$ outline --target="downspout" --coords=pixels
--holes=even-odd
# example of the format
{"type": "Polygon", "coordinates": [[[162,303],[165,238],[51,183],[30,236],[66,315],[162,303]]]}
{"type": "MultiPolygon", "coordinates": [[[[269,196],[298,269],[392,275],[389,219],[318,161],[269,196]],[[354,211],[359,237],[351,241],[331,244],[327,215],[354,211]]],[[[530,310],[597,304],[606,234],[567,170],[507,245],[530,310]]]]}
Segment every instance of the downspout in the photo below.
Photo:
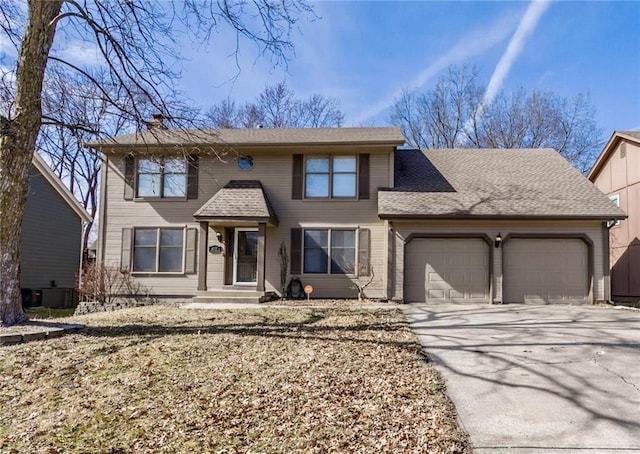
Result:
{"type": "Polygon", "coordinates": [[[84,256],[84,252],[86,244],[85,243],[85,229],[87,229],[89,222],[81,220],[81,232],[80,230],[81,237],[81,241],[80,256],[78,272],[78,278],[77,287],[81,289],[82,283],[83,274],[84,256]]]}
{"type": "Polygon", "coordinates": [[[604,280],[604,293],[603,297],[605,302],[612,303],[611,287],[610,262],[610,229],[615,225],[615,221],[608,221],[603,223],[603,243],[605,251],[604,258],[604,280]]]}
{"type": "Polygon", "coordinates": [[[96,256],[96,262],[104,263],[105,236],[106,222],[105,216],[106,210],[106,188],[107,184],[108,160],[102,151],[102,149],[99,150],[102,155],[100,174],[100,191],[98,213],[98,234],[96,256]]]}

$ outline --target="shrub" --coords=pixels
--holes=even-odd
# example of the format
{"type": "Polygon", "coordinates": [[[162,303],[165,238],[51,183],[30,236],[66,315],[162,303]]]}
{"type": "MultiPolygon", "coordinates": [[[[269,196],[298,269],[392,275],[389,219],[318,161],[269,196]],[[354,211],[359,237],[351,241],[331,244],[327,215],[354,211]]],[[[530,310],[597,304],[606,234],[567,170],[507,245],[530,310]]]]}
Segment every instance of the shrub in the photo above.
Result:
{"type": "Polygon", "coordinates": [[[86,266],[81,277],[78,290],[82,301],[95,301],[106,304],[110,304],[121,299],[139,301],[150,300],[149,289],[133,278],[129,272],[121,271],[118,266],[110,265],[100,262],[96,262],[86,266]]]}

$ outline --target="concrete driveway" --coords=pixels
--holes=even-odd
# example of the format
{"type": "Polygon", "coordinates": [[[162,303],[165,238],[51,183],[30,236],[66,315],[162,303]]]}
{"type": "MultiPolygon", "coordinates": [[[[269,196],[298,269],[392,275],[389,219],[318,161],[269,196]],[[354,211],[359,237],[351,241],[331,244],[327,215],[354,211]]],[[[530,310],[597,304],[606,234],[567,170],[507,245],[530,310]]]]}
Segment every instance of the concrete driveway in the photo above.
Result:
{"type": "Polygon", "coordinates": [[[461,423],[470,435],[476,452],[550,453],[595,452],[599,453],[640,452],[640,312],[601,307],[499,305],[448,305],[410,304],[401,307],[430,358],[445,378],[448,392],[456,406],[461,423]]]}

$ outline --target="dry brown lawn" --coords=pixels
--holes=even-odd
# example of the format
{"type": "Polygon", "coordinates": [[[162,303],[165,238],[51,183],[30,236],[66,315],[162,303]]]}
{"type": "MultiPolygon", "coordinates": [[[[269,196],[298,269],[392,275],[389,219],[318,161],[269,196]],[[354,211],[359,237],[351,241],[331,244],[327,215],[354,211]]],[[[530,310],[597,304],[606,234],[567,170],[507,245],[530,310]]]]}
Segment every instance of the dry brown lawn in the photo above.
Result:
{"type": "Polygon", "coordinates": [[[307,452],[311,453],[342,452],[355,453],[402,452],[454,453],[470,451],[467,437],[457,425],[455,413],[440,378],[427,363],[399,310],[328,308],[272,308],[226,311],[185,310],[168,307],[148,307],[63,319],[88,324],[84,332],[55,339],[0,348],[0,452],[83,453],[167,452],[266,453],[307,452]]]}

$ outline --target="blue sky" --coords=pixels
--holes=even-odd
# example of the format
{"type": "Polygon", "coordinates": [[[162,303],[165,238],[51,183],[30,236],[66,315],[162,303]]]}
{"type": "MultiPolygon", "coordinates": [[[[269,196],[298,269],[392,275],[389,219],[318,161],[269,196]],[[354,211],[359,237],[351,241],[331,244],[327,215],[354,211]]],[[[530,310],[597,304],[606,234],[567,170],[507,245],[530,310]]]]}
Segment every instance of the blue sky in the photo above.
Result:
{"type": "Polygon", "coordinates": [[[607,138],[614,130],[640,129],[640,2],[557,1],[532,3],[527,1],[419,2],[326,1],[313,3],[318,19],[298,21],[292,40],[296,48],[287,66],[275,66],[266,58],[260,58],[254,44],[241,42],[237,68],[235,57],[228,56],[235,46],[234,37],[223,29],[204,47],[185,45],[181,89],[200,104],[209,105],[228,97],[240,102],[254,99],[268,85],[284,80],[301,98],[316,93],[339,99],[345,116],[345,126],[388,125],[388,107],[403,88],[429,89],[449,65],[475,65],[480,69],[482,82],[509,91],[520,88],[551,90],[566,97],[588,92],[596,109],[596,117],[607,138]]]}

